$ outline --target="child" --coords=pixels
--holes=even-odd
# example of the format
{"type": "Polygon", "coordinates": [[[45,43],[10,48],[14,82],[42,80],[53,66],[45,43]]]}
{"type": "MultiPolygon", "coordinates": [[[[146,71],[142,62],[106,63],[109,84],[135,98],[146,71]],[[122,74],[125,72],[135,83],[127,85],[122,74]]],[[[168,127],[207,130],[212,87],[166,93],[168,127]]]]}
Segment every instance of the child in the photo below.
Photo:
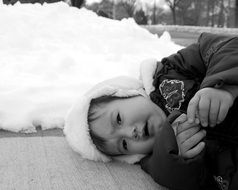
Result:
{"type": "MultiPolygon", "coordinates": [[[[66,138],[71,146],[85,158],[92,160],[106,162],[116,158],[125,161],[129,163],[133,163],[140,160],[145,155],[142,153],[148,153],[148,151],[137,154],[133,153],[129,155],[112,157],[111,155],[120,153],[118,152],[111,152],[104,150],[104,144],[108,141],[95,133],[89,127],[88,121],[93,122],[92,119],[96,122],[103,122],[104,116],[109,116],[110,120],[104,122],[107,123],[109,128],[109,121],[119,125],[123,116],[119,114],[118,109],[109,114],[93,112],[92,107],[99,108],[99,109],[105,107],[100,104],[107,104],[114,103],[118,99],[120,105],[122,101],[132,100],[136,99],[135,103],[129,107],[134,109],[141,100],[147,109],[139,108],[143,114],[143,109],[146,113],[143,115],[144,120],[151,116],[151,120],[157,125],[165,120],[165,115],[162,110],[151,101],[144,91],[142,82],[136,79],[127,77],[116,77],[118,78],[111,79],[98,84],[78,100],[77,104],[72,107],[66,119],[64,131],[66,138]],[[94,106],[89,106],[93,102],[94,106]],[[114,121],[110,121],[112,117],[114,121]]],[[[147,137],[148,142],[143,146],[150,145],[151,151],[153,142],[147,137]]],[[[145,121],[143,124],[140,124],[140,132],[145,125],[145,121]]],[[[123,110],[127,111],[128,107],[127,102],[123,110]]],[[[105,131],[103,127],[96,127],[100,130],[101,129],[105,131]]],[[[125,147],[121,141],[121,148],[125,147]]],[[[133,111],[129,111],[131,112],[126,114],[133,114],[133,111]]],[[[139,135],[134,138],[140,138],[139,135]]],[[[106,124],[101,125],[106,127],[106,124]]],[[[136,146],[140,149],[142,147],[136,146]]],[[[104,108],[102,111],[106,111],[104,108]]]]}
{"type": "Polygon", "coordinates": [[[64,131],[67,139],[72,147],[84,157],[93,160],[108,161],[112,158],[117,158],[131,162],[139,161],[142,169],[149,173],[157,183],[173,189],[238,189],[238,173],[237,169],[238,157],[238,120],[236,116],[238,111],[238,103],[237,99],[238,91],[238,38],[203,33],[197,43],[181,50],[177,53],[168,57],[157,63],[153,61],[144,63],[141,68],[143,86],[132,79],[107,81],[98,85],[82,98],[72,109],[67,117],[64,131]],[[141,87],[144,87],[152,102],[148,98],[141,87]]]}

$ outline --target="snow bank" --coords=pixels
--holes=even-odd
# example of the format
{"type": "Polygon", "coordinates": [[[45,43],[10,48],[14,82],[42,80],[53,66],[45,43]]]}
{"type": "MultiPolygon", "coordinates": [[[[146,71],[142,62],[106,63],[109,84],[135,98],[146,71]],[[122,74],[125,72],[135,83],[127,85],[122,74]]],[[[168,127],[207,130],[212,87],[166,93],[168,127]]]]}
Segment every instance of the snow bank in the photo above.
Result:
{"type": "Polygon", "coordinates": [[[64,117],[70,107],[79,96],[96,83],[102,80],[119,75],[127,75],[138,77],[139,65],[143,59],[152,58],[160,59],[180,49],[182,47],[173,43],[168,36],[160,40],[156,35],[152,35],[145,29],[140,28],[134,21],[130,19],[119,21],[112,20],[100,17],[88,10],[70,7],[64,2],[51,4],[16,4],[12,6],[0,5],[0,108],[0,128],[3,129],[18,132],[34,132],[36,127],[40,126],[44,129],[59,127],[61,129],[64,125],[64,117]]]}

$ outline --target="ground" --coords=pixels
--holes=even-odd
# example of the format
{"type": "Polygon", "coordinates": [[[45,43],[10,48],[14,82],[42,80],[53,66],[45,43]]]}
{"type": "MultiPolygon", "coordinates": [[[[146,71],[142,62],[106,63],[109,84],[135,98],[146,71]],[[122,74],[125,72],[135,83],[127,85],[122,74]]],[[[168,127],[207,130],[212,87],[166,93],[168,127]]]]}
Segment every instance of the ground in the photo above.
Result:
{"type": "Polygon", "coordinates": [[[179,31],[172,32],[171,30],[170,34],[174,42],[178,44],[183,46],[187,46],[191,44],[196,42],[200,34],[188,32],[177,32],[179,31]]]}
{"type": "Polygon", "coordinates": [[[206,32],[211,33],[225,35],[237,35],[238,33],[238,28],[219,28],[213,27],[193,26],[189,26],[169,25],[145,25],[141,27],[148,29],[147,30],[154,34],[157,34],[159,37],[164,31],[168,31],[172,37],[173,40],[177,43],[184,46],[187,46],[197,41],[197,39],[202,32],[206,32]]]}
{"type": "MultiPolygon", "coordinates": [[[[171,31],[169,32],[171,36],[173,41],[178,44],[183,46],[187,46],[191,44],[196,42],[200,34],[198,33],[189,32],[187,31],[188,32],[182,31],[171,31]]],[[[158,36],[162,35],[163,31],[150,31],[153,33],[158,35],[158,36]]]]}
{"type": "Polygon", "coordinates": [[[104,189],[113,190],[166,190],[154,182],[151,177],[141,170],[138,165],[130,165],[116,162],[110,163],[101,163],[89,161],[83,159],[69,147],[64,137],[61,129],[44,130],[40,130],[36,133],[30,134],[23,134],[4,131],[0,131],[0,147],[1,151],[0,162],[0,190],[75,190],[106,190],[104,189]]]}

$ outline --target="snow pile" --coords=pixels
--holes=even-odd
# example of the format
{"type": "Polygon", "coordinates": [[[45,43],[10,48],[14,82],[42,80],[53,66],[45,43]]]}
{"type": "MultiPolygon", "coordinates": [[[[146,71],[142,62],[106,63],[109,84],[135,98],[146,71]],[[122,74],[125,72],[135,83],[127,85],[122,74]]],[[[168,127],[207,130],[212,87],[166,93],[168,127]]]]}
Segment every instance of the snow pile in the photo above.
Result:
{"type": "Polygon", "coordinates": [[[162,59],[161,58],[177,51],[182,47],[173,43],[168,36],[160,40],[156,35],[152,35],[145,29],[140,28],[132,19],[118,21],[112,20],[101,17],[85,9],[79,9],[71,7],[62,2],[61,3],[45,4],[42,6],[39,4],[17,4],[13,6],[0,5],[0,108],[0,128],[3,129],[18,132],[34,132],[37,125],[45,129],[57,127],[62,128],[64,124],[64,118],[68,110],[78,97],[96,83],[102,80],[119,75],[127,75],[138,77],[139,73],[139,64],[143,59],[152,58],[162,59]]]}

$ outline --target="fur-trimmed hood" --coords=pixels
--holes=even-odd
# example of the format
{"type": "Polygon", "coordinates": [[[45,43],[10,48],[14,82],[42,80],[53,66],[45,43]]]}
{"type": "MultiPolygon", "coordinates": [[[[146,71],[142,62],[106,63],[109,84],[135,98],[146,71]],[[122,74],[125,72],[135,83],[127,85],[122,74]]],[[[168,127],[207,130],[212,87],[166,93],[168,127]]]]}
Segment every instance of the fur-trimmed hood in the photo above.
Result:
{"type": "Polygon", "coordinates": [[[126,155],[113,157],[113,158],[106,155],[97,149],[92,140],[89,133],[88,118],[88,113],[90,105],[91,100],[103,96],[126,97],[130,97],[138,95],[142,95],[147,98],[148,98],[143,88],[143,85],[141,81],[137,79],[124,76],[120,77],[117,77],[100,83],[95,86],[85,94],[81,97],[78,100],[73,106],[68,113],[65,122],[64,133],[68,142],[73,149],[77,152],[84,158],[91,160],[98,161],[107,162],[113,159],[121,161],[124,161],[128,163],[133,163],[138,161],[145,155],[126,155]]]}

